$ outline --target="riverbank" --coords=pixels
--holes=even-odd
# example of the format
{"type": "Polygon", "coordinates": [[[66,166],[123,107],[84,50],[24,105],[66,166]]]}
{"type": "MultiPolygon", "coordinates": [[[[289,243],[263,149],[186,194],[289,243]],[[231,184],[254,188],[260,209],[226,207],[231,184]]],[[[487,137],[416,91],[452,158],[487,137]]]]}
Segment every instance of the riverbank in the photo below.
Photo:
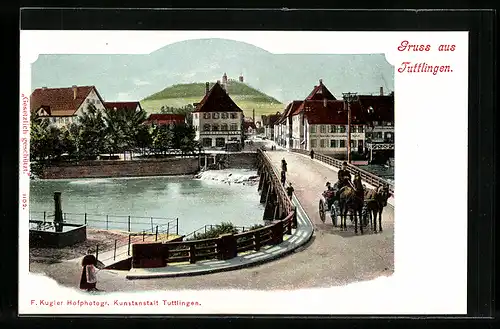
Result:
{"type": "Polygon", "coordinates": [[[201,169],[216,165],[226,169],[256,169],[256,152],[240,152],[238,153],[208,153],[200,156],[182,157],[173,157],[158,159],[113,160],[94,160],[82,161],[78,163],[70,162],[63,162],[46,166],[40,170],[38,179],[63,179],[86,178],[104,178],[137,177],[172,176],[194,175],[198,173],[201,169]]]}
{"type": "Polygon", "coordinates": [[[128,234],[115,230],[109,230],[91,229],[87,228],[87,240],[77,244],[63,248],[41,248],[29,247],[29,258],[30,264],[34,263],[53,264],[81,257],[90,252],[95,253],[96,249],[96,245],[99,245],[99,252],[103,252],[111,250],[114,248],[114,241],[117,240],[128,238],[128,234]]]}

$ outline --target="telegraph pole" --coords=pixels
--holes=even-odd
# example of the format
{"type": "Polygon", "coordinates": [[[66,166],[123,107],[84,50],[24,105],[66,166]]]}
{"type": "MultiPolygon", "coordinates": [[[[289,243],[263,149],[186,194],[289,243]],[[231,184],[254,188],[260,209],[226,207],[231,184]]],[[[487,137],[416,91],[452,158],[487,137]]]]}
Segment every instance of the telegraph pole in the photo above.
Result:
{"type": "Polygon", "coordinates": [[[347,103],[348,118],[347,129],[347,162],[351,164],[351,103],[355,101],[357,101],[358,97],[357,98],[357,93],[353,93],[347,92],[349,93],[343,93],[343,98],[347,103]]]}

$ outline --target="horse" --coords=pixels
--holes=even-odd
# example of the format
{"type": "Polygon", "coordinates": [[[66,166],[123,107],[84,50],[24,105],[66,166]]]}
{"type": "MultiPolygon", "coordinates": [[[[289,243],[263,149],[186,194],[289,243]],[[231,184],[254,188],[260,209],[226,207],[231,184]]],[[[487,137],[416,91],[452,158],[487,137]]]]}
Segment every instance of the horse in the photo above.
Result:
{"type": "Polygon", "coordinates": [[[383,186],[381,185],[376,189],[368,190],[364,198],[368,200],[367,205],[367,211],[371,213],[372,217],[373,226],[372,228],[375,233],[377,233],[377,213],[378,215],[380,232],[383,232],[381,221],[382,217],[382,213],[385,206],[387,206],[387,200],[391,197],[391,193],[389,192],[389,188],[387,185],[383,186]]]}
{"type": "Polygon", "coordinates": [[[346,220],[348,211],[350,210],[354,213],[355,230],[356,235],[358,231],[358,218],[359,216],[361,234],[363,234],[363,224],[361,223],[363,206],[364,206],[364,193],[363,188],[360,177],[356,177],[353,182],[353,186],[345,186],[341,188],[340,193],[339,200],[339,204],[341,220],[341,230],[347,230],[346,220]]]}

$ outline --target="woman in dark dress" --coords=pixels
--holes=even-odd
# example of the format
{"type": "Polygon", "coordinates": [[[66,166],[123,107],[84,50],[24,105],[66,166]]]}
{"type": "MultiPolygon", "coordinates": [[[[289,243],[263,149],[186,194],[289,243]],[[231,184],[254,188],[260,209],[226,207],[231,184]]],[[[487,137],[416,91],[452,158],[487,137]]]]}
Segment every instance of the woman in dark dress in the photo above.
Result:
{"type": "Polygon", "coordinates": [[[96,272],[97,260],[94,255],[86,255],[82,261],[82,271],[80,283],[80,289],[90,291],[97,291],[96,284],[96,272]]]}

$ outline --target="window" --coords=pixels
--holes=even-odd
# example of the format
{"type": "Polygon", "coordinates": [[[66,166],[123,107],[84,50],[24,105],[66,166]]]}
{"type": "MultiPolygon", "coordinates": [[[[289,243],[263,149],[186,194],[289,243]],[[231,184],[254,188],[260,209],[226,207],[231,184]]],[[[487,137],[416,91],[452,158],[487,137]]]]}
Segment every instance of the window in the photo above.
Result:
{"type": "Polygon", "coordinates": [[[325,141],[326,140],[322,139],[320,141],[320,148],[325,148],[325,141]]]}
{"type": "Polygon", "coordinates": [[[311,148],[316,148],[317,146],[317,140],[315,139],[311,139],[310,144],[311,142],[311,148]]]}
{"type": "Polygon", "coordinates": [[[363,146],[363,140],[358,140],[358,148],[361,148],[362,150],[363,146]]]}
{"type": "Polygon", "coordinates": [[[210,138],[204,138],[203,137],[202,142],[203,147],[211,147],[212,145],[212,139],[210,138]]]}
{"type": "Polygon", "coordinates": [[[378,121],[373,121],[373,125],[376,126],[378,125],[378,121]]]}
{"type": "Polygon", "coordinates": [[[222,113],[221,114],[221,118],[223,119],[227,119],[228,117],[228,113],[224,112],[222,113]]]}
{"type": "Polygon", "coordinates": [[[210,125],[208,124],[204,124],[203,129],[205,131],[210,131],[210,125]]]}
{"type": "Polygon", "coordinates": [[[336,129],[335,125],[330,125],[330,133],[335,133],[335,127],[336,129]]]}
{"type": "Polygon", "coordinates": [[[346,141],[344,140],[340,140],[339,143],[339,147],[341,148],[345,148],[346,141]]]}
{"type": "Polygon", "coordinates": [[[392,122],[389,121],[387,122],[386,123],[387,126],[392,126],[392,122]]]}
{"type": "Polygon", "coordinates": [[[316,133],[316,125],[310,125],[310,132],[312,133],[316,133]]]}
{"type": "Polygon", "coordinates": [[[356,146],[356,141],[355,140],[351,140],[351,144],[350,142],[351,146],[351,148],[357,147],[356,146]]]}
{"type": "Polygon", "coordinates": [[[238,129],[238,127],[236,123],[232,123],[230,126],[230,130],[233,131],[237,131],[238,129]]]}
{"type": "Polygon", "coordinates": [[[360,125],[359,127],[358,125],[358,131],[359,133],[363,133],[364,131],[364,126],[360,125]]]}
{"type": "Polygon", "coordinates": [[[337,140],[330,140],[330,147],[332,148],[336,148],[337,146],[337,140]]]}
{"type": "Polygon", "coordinates": [[[217,124],[213,124],[212,127],[212,131],[219,131],[219,125],[217,124]]]}
{"type": "Polygon", "coordinates": [[[230,113],[230,118],[233,119],[237,119],[237,113],[230,113]]]}
{"type": "Polygon", "coordinates": [[[213,113],[212,116],[213,119],[219,119],[219,113],[213,113]]]}
{"type": "Polygon", "coordinates": [[[339,133],[346,133],[346,126],[342,126],[344,125],[340,126],[339,127],[339,133]]]}
{"type": "Polygon", "coordinates": [[[221,124],[221,131],[227,131],[228,129],[228,125],[226,124],[221,124]]]}
{"type": "Polygon", "coordinates": [[[210,113],[204,113],[204,119],[210,119],[210,113]]]}
{"type": "Polygon", "coordinates": [[[357,126],[352,125],[351,128],[351,133],[357,133],[357,126]]]}
{"type": "Polygon", "coordinates": [[[326,133],[326,125],[320,125],[320,133],[326,133]]]}
{"type": "Polygon", "coordinates": [[[87,104],[90,104],[90,99],[87,98],[86,101],[87,104]]]}
{"type": "Polygon", "coordinates": [[[225,138],[216,138],[216,147],[224,147],[225,145],[225,138]]]}

